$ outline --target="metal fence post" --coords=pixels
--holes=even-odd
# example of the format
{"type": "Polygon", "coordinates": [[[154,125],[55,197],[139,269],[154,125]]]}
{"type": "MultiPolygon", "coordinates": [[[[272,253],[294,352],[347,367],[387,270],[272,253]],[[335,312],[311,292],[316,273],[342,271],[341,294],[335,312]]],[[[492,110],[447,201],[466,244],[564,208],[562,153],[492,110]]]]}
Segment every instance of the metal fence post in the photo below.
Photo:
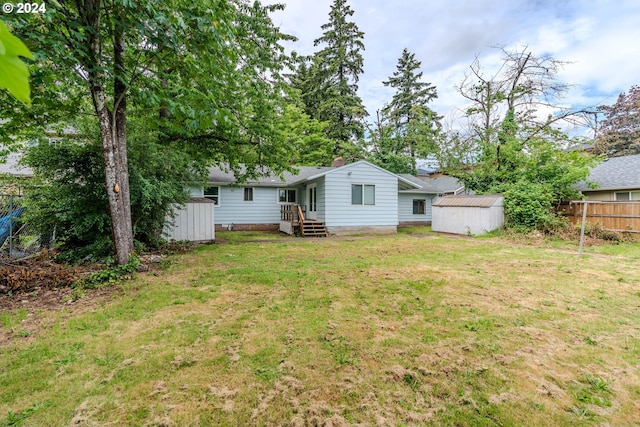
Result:
{"type": "Polygon", "coordinates": [[[11,258],[13,252],[12,248],[13,238],[13,223],[12,219],[13,205],[13,195],[9,195],[9,219],[8,217],[9,224],[9,258],[11,258]]]}

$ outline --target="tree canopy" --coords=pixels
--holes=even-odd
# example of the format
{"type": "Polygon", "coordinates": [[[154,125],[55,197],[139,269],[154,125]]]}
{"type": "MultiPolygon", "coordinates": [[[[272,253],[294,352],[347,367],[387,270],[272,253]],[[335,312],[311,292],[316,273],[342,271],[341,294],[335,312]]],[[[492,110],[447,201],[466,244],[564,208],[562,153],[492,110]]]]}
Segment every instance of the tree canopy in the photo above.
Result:
{"type": "Polygon", "coordinates": [[[118,262],[126,264],[133,249],[133,233],[127,141],[127,122],[132,117],[156,117],[148,122],[148,130],[157,136],[158,142],[184,151],[204,163],[227,163],[236,170],[243,163],[247,175],[259,173],[262,166],[267,165],[277,172],[289,167],[290,150],[283,136],[282,113],[286,104],[283,94],[289,89],[280,75],[287,61],[279,41],[290,38],[282,34],[271,22],[268,12],[284,7],[280,5],[262,6],[258,3],[248,4],[241,0],[187,2],[131,2],[124,0],[88,0],[75,2],[52,3],[45,13],[35,14],[11,22],[15,31],[34,52],[35,63],[33,69],[33,109],[26,111],[17,111],[10,99],[0,105],[4,143],[30,139],[87,114],[93,116],[97,133],[85,136],[101,141],[105,180],[103,188],[107,196],[112,237],[118,262]]]}
{"type": "Polygon", "coordinates": [[[363,57],[361,52],[364,48],[364,34],[355,23],[348,19],[355,13],[345,0],[334,0],[331,6],[328,23],[322,25],[323,35],[314,41],[314,45],[322,48],[309,58],[299,58],[301,62],[292,78],[292,85],[301,91],[301,98],[305,105],[305,112],[313,119],[326,123],[325,134],[334,143],[331,151],[324,156],[324,163],[328,163],[337,156],[342,156],[348,159],[359,157],[356,142],[364,136],[364,119],[367,113],[361,99],[357,93],[359,76],[363,73],[363,57]]]}
{"type": "Polygon", "coordinates": [[[597,109],[606,117],[600,124],[596,137],[596,141],[594,149],[598,153],[613,157],[635,154],[640,154],[640,86],[632,86],[627,93],[621,93],[614,104],[610,106],[603,105],[597,109]]]}

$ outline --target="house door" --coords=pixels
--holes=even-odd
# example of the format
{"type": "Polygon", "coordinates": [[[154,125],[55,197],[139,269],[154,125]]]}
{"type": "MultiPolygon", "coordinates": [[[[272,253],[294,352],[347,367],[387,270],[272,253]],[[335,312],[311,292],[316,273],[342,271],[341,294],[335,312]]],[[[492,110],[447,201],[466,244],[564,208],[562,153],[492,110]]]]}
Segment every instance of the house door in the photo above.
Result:
{"type": "Polygon", "coordinates": [[[307,187],[307,218],[313,220],[317,220],[317,188],[315,184],[307,187]]]}

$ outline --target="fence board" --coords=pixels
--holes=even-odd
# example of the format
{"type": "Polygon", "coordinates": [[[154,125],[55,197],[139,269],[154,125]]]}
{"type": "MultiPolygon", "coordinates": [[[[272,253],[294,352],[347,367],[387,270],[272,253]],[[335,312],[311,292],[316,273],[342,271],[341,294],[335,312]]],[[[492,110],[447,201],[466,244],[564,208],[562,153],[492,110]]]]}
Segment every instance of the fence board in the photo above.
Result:
{"type": "MultiPolygon", "coordinates": [[[[605,230],[640,233],[640,201],[587,201],[587,222],[593,224],[600,223],[605,230]]],[[[584,207],[585,201],[572,201],[560,205],[559,212],[570,219],[575,224],[580,224],[584,207]]]]}

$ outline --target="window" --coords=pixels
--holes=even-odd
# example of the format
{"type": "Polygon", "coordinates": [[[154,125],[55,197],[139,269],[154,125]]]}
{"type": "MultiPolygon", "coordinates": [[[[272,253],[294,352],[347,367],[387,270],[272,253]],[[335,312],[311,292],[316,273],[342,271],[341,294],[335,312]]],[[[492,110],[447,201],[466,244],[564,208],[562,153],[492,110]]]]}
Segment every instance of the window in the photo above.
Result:
{"type": "Polygon", "coordinates": [[[220,197],[220,187],[214,186],[216,187],[209,187],[204,190],[204,197],[213,201],[215,206],[218,206],[220,201],[219,199],[220,197]]]}
{"type": "Polygon", "coordinates": [[[353,184],[351,188],[352,194],[352,205],[375,205],[375,185],[353,184]]]}
{"type": "Polygon", "coordinates": [[[416,215],[424,215],[426,212],[426,200],[417,199],[413,199],[413,214],[416,215]]]}
{"type": "Polygon", "coordinates": [[[296,203],[296,190],[292,189],[279,189],[278,192],[278,201],[281,203],[296,203]]]}
{"type": "Polygon", "coordinates": [[[618,201],[626,201],[630,200],[630,197],[629,192],[616,192],[615,195],[615,200],[618,201]]]}
{"type": "Polygon", "coordinates": [[[253,201],[253,188],[249,187],[245,187],[243,190],[244,196],[243,200],[246,201],[253,201]]]}
{"type": "Polygon", "coordinates": [[[616,192],[615,195],[615,201],[619,201],[640,200],[640,191],[625,191],[623,192],[616,192]]]}

